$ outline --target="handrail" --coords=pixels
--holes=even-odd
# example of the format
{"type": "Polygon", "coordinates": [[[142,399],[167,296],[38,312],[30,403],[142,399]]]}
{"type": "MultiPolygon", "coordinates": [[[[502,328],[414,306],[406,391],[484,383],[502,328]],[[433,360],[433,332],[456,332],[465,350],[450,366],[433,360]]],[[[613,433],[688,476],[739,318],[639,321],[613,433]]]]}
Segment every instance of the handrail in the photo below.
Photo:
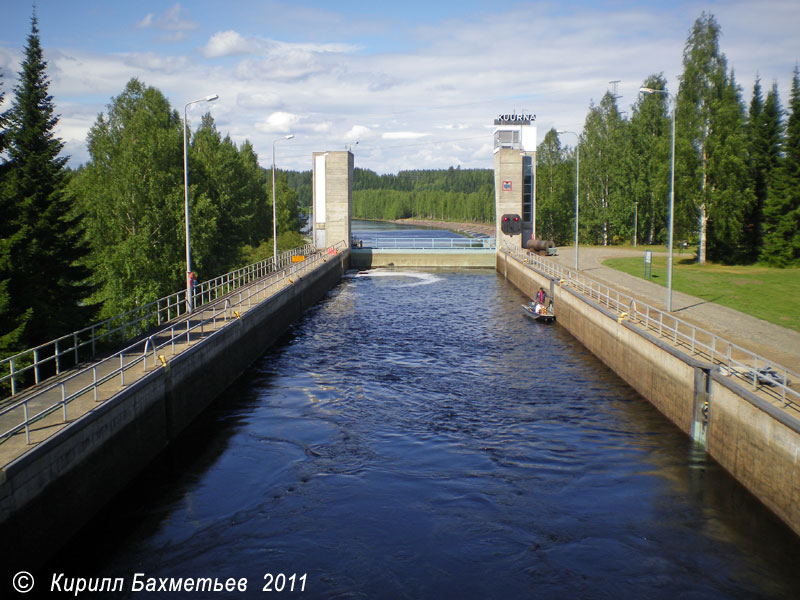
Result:
{"type": "Polygon", "coordinates": [[[724,375],[735,377],[751,387],[753,391],[759,390],[786,407],[800,410],[800,393],[791,388],[792,380],[800,382],[800,374],[706,330],[618,291],[581,273],[554,263],[524,249],[505,246],[502,251],[529,267],[538,271],[598,302],[627,320],[687,351],[692,355],[705,355],[711,363],[717,366],[724,375]]]}
{"type": "Polygon", "coordinates": [[[353,245],[355,249],[361,248],[382,249],[452,249],[465,250],[496,249],[496,239],[492,237],[449,237],[445,238],[423,237],[404,238],[386,237],[355,239],[353,245]]]}
{"type": "Polygon", "coordinates": [[[26,442],[30,445],[30,426],[61,408],[63,412],[63,421],[67,422],[67,405],[90,391],[98,401],[98,386],[118,377],[121,386],[125,386],[125,372],[144,362],[144,371],[147,372],[147,356],[152,352],[154,369],[158,367],[155,357],[158,351],[171,346],[174,354],[175,344],[191,343],[193,333],[196,338],[206,335],[205,326],[212,325],[211,335],[217,332],[216,323],[218,319],[227,322],[235,318],[226,311],[237,312],[233,309],[237,307],[243,312],[252,305],[265,301],[328,259],[329,255],[336,254],[346,247],[343,241],[324,250],[305,254],[306,259],[296,263],[287,263],[284,268],[246,286],[239,286],[238,298],[228,296],[206,304],[200,309],[172,323],[167,327],[87,367],[75,370],[62,379],[44,387],[32,395],[0,409],[0,418],[22,408],[23,417],[19,422],[0,434],[0,443],[24,429],[26,433],[26,442]],[[49,405],[34,414],[29,414],[29,405],[36,398],[59,388],[61,392],[59,401],[49,405]],[[91,382],[81,386],[77,378],[91,373],[91,382]],[[66,392],[69,383],[80,386],[71,392],[66,392]],[[98,378],[100,370],[109,370],[105,374],[98,378]],[[222,318],[217,314],[221,306],[222,318]]]}
{"type": "MultiPolygon", "coordinates": [[[[71,355],[70,365],[77,365],[82,360],[90,360],[98,354],[98,344],[114,341],[123,342],[137,336],[154,326],[158,326],[186,314],[186,289],[91,325],[87,327],[0,360],[0,372],[7,371],[0,378],[0,385],[10,381],[11,396],[42,382],[42,368],[49,365],[50,371],[57,376],[63,372],[62,357],[71,355]],[[29,371],[33,371],[33,384],[19,388],[20,379],[29,371]]],[[[291,257],[298,254],[309,254],[315,250],[313,243],[287,251],[276,257],[271,257],[198,284],[195,293],[195,306],[200,307],[240,286],[279,270],[291,262],[291,257]]]]}

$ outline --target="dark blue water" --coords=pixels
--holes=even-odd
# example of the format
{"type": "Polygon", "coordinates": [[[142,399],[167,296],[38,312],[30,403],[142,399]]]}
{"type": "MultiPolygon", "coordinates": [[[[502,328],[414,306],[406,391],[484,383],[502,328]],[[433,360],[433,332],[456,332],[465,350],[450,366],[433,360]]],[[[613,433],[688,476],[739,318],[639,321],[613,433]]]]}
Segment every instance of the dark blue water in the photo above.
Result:
{"type": "MultiPolygon", "coordinates": [[[[104,514],[53,563],[52,569],[89,577],[187,577],[248,578],[248,597],[263,596],[264,574],[306,575],[305,591],[278,595],[307,598],[797,598],[799,541],[645,401],[558,327],[530,322],[519,307],[526,299],[492,270],[424,272],[379,271],[368,277],[350,275],[298,323],[104,514]]],[[[148,598],[171,597],[155,591],[148,598]]]]}

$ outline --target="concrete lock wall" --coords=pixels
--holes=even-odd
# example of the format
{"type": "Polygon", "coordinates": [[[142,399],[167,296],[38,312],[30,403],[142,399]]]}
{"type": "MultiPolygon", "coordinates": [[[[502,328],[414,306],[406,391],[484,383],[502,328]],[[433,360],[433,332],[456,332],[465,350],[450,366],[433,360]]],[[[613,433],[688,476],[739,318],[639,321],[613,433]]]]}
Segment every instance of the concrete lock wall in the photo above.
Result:
{"type": "Polygon", "coordinates": [[[617,314],[498,251],[496,269],[531,299],[541,286],[551,295],[559,325],[564,327],[585,346],[688,435],[705,446],[707,453],[799,535],[800,531],[800,427],[798,421],[721,373],[717,367],[688,355],[624,320],[619,320],[617,314]],[[707,418],[704,408],[707,401],[708,405],[707,418]]]}
{"type": "Polygon", "coordinates": [[[166,366],[155,370],[91,412],[74,421],[60,433],[42,442],[5,468],[4,479],[0,484],[0,538],[14,550],[6,553],[5,568],[29,570],[41,565],[136,476],[192,421],[260,356],[306,309],[324,296],[341,278],[349,263],[349,251],[328,258],[324,264],[259,306],[247,311],[238,319],[171,359],[166,366]]]}

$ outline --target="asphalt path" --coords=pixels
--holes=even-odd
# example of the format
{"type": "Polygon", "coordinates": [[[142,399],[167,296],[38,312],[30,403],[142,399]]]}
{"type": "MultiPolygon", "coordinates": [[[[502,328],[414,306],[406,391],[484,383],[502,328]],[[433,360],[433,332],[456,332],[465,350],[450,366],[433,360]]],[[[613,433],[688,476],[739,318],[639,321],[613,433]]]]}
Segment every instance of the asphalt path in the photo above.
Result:
{"type": "MultiPolygon", "coordinates": [[[[672,306],[674,315],[789,369],[800,374],[800,333],[762,320],[740,311],[673,290],[672,306]]],[[[629,248],[599,247],[579,247],[578,255],[580,271],[594,279],[661,310],[666,308],[666,287],[602,265],[603,261],[610,258],[637,256],[644,258],[644,251],[629,248]]],[[[573,268],[575,261],[574,246],[558,247],[558,255],[551,258],[566,267],[573,268]]]]}

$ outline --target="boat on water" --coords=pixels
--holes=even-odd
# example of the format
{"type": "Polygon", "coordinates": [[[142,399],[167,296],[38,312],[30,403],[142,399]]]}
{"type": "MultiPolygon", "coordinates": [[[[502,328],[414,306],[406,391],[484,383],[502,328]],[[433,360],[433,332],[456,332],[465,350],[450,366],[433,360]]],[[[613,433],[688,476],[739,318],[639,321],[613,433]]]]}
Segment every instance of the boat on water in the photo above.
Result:
{"type": "Polygon", "coordinates": [[[535,320],[546,323],[552,323],[556,318],[552,310],[552,305],[548,311],[548,307],[542,307],[540,312],[537,313],[534,305],[522,305],[523,311],[530,317],[535,320]]]}

